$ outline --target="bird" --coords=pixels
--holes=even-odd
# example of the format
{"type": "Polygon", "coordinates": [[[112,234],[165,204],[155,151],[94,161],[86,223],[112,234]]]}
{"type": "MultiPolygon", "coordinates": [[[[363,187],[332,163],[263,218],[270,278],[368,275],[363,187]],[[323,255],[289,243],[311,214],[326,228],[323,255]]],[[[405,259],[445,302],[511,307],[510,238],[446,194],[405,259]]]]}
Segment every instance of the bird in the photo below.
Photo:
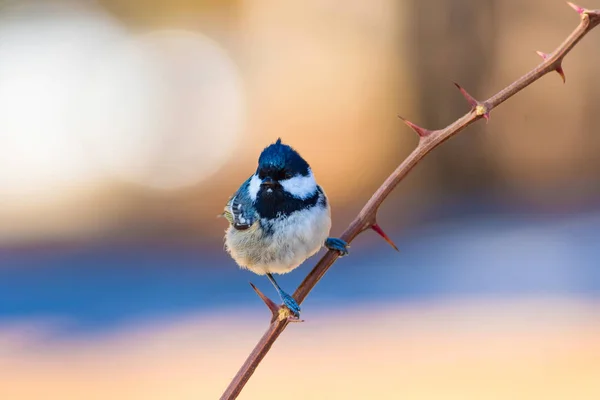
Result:
{"type": "Polygon", "coordinates": [[[338,252],[341,257],[348,254],[348,244],[342,239],[329,236],[331,225],[331,211],[328,199],[322,188],[318,185],[308,162],[292,147],[283,143],[279,137],[276,142],[264,148],[259,157],[257,169],[239,188],[229,199],[222,215],[230,222],[225,234],[225,249],[242,269],[247,269],[259,275],[266,275],[277,291],[284,305],[292,312],[295,317],[299,317],[300,308],[295,299],[284,291],[275,280],[272,274],[285,274],[296,268],[323,247],[338,252]]]}

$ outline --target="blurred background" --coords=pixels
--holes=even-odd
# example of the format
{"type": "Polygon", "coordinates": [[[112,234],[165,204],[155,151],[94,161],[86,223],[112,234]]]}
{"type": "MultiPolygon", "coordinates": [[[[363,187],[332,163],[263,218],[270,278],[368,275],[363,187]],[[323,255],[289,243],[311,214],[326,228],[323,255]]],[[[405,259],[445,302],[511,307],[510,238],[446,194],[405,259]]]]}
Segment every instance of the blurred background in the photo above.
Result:
{"type": "MultiPolygon", "coordinates": [[[[188,0],[1,0],[0,7],[0,399],[215,399],[221,394],[267,326],[269,313],[247,283],[251,281],[274,299],[278,297],[266,279],[240,270],[222,249],[226,220],[216,217],[231,194],[254,171],[260,150],[280,137],[306,157],[333,204],[333,235],[340,234],[383,180],[416,145],[416,136],[397,119],[397,113],[427,128],[442,128],[469,110],[452,81],[458,82],[479,100],[487,98],[540,62],[535,50],[550,52],[576,27],[579,18],[563,1],[389,0],[364,1],[188,0]]],[[[489,125],[479,122],[434,151],[400,185],[380,210],[380,223],[401,250],[397,253],[370,231],[353,241],[351,256],[338,261],[303,305],[304,324],[292,325],[277,342],[240,397],[244,399],[507,399],[600,399],[600,246],[600,142],[596,113],[600,106],[600,32],[591,32],[565,61],[567,85],[552,73],[494,111],[489,125]]],[[[291,293],[317,261],[316,257],[279,281],[291,293]]],[[[600,7],[590,0],[581,6],[600,7]]]]}

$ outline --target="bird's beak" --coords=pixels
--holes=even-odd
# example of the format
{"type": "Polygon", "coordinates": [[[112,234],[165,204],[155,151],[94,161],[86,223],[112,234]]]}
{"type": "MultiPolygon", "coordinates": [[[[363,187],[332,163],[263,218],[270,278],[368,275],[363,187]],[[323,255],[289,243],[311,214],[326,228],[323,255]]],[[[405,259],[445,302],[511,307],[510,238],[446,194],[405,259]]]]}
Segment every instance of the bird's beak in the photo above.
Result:
{"type": "Polygon", "coordinates": [[[267,177],[263,179],[261,183],[261,186],[268,187],[273,187],[277,184],[276,183],[272,178],[268,177],[267,177]]]}

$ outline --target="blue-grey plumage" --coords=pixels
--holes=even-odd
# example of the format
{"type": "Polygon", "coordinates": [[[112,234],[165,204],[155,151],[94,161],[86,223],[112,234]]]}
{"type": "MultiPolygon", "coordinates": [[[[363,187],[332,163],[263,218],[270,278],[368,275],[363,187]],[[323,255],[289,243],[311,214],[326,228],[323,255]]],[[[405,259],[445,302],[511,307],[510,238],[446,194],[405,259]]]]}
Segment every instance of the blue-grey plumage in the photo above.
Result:
{"type": "Polygon", "coordinates": [[[291,147],[281,143],[281,139],[264,149],[260,156],[256,172],[243,183],[226,205],[224,214],[230,223],[225,235],[225,245],[227,250],[239,266],[260,275],[266,274],[278,290],[286,305],[296,314],[299,308],[293,299],[279,288],[272,275],[286,273],[297,267],[309,257],[315,254],[324,245],[346,255],[346,243],[338,239],[328,237],[331,226],[330,207],[324,192],[317,183],[308,163],[291,147]]]}

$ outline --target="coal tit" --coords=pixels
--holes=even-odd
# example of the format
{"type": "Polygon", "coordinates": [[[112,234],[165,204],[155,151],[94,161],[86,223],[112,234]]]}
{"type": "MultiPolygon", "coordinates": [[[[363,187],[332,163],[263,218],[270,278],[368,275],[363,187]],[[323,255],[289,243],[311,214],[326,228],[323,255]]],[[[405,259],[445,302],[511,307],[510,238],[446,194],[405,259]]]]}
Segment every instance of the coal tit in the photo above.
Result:
{"type": "Polygon", "coordinates": [[[225,236],[225,245],[226,249],[239,266],[260,275],[266,275],[277,290],[285,306],[298,318],[300,307],[294,299],[279,287],[272,274],[281,274],[289,272],[297,267],[309,257],[315,254],[322,246],[338,251],[342,256],[347,254],[347,243],[340,239],[328,237],[331,226],[330,207],[325,193],[317,183],[309,165],[292,147],[284,144],[279,140],[265,148],[260,155],[256,172],[246,180],[229,200],[223,214],[230,223],[225,236]]]}

